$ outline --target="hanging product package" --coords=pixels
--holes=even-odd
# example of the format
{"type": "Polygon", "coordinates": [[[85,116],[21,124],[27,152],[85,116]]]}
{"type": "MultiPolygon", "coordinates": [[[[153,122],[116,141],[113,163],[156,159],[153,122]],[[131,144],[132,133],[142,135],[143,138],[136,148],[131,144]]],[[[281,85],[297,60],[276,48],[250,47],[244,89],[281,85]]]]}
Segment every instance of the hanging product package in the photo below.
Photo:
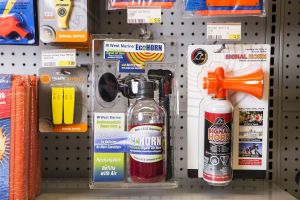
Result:
{"type": "Polygon", "coordinates": [[[265,16],[266,14],[266,5],[265,0],[185,0],[184,4],[186,13],[189,15],[193,15],[198,16],[196,15],[205,16],[239,16],[243,15],[252,16],[265,16]]]}
{"type": "Polygon", "coordinates": [[[153,7],[158,7],[163,9],[167,9],[172,8],[176,0],[108,0],[107,6],[108,4],[108,9],[126,9],[129,7],[138,7],[142,8],[153,7]]]}
{"type": "Polygon", "coordinates": [[[37,26],[36,5],[36,1],[32,0],[13,0],[15,1],[8,0],[4,0],[0,2],[0,44],[7,44],[18,45],[16,44],[31,45],[38,43],[36,27],[37,26]]]}
{"type": "Polygon", "coordinates": [[[88,131],[87,114],[87,107],[88,103],[87,96],[87,76],[88,72],[86,68],[82,67],[73,68],[53,67],[46,67],[40,69],[39,101],[40,105],[39,114],[39,128],[40,132],[80,132],[84,133],[88,131]]]}
{"type": "Polygon", "coordinates": [[[88,0],[54,0],[50,1],[46,0],[42,0],[39,4],[39,11],[40,19],[39,23],[40,29],[40,40],[45,43],[65,43],[69,45],[72,43],[86,43],[88,40],[89,30],[91,27],[89,23],[88,16],[90,10],[89,8],[91,5],[88,0]]]}
{"type": "Polygon", "coordinates": [[[91,130],[91,165],[92,171],[90,185],[92,189],[103,188],[173,188],[178,186],[174,178],[174,145],[173,138],[178,118],[178,107],[176,87],[177,76],[176,72],[177,60],[176,43],[173,38],[164,38],[157,40],[138,39],[119,36],[94,35],[92,41],[93,72],[92,99],[93,124],[91,130]]]}
{"type": "Polygon", "coordinates": [[[6,200],[13,199],[34,199],[39,193],[41,173],[40,170],[40,140],[37,128],[37,78],[34,76],[8,75],[0,74],[0,110],[2,111],[0,114],[0,166],[1,171],[0,180],[0,199],[6,200]]]}
{"type": "Polygon", "coordinates": [[[255,178],[262,179],[266,177],[267,162],[268,118],[268,106],[270,63],[270,45],[262,44],[250,45],[190,45],[188,49],[188,144],[188,176],[202,178],[211,185],[218,186],[223,186],[229,184],[232,178],[255,178]]]}

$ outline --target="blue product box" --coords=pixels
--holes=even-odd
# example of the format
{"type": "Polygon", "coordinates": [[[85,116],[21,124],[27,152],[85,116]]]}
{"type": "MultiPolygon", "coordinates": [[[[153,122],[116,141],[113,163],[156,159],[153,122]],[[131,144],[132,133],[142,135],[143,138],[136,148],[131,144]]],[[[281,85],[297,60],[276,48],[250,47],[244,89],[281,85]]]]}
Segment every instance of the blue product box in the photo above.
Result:
{"type": "Polygon", "coordinates": [[[18,44],[29,45],[33,45],[38,43],[36,27],[37,25],[36,4],[36,0],[1,0],[0,3],[0,44],[7,44],[14,45],[18,44]]]}
{"type": "Polygon", "coordinates": [[[11,111],[11,76],[9,75],[0,75],[0,130],[0,199],[3,200],[9,200],[9,193],[10,183],[9,178],[10,172],[9,174],[10,164],[10,127],[11,119],[10,121],[11,111]]]}

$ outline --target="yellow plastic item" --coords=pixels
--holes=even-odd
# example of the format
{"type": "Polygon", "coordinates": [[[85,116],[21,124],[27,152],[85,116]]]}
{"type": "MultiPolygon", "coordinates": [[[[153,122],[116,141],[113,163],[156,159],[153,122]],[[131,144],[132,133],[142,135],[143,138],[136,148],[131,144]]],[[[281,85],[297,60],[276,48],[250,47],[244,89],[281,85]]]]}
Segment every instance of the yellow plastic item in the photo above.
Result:
{"type": "Polygon", "coordinates": [[[2,15],[5,16],[7,16],[10,12],[11,10],[14,6],[17,1],[18,0],[9,0],[7,3],[2,15]]]}
{"type": "Polygon", "coordinates": [[[70,87],[68,88],[64,88],[64,123],[67,124],[73,124],[74,120],[74,116],[75,98],[75,89],[74,87],[70,87]]]}
{"type": "Polygon", "coordinates": [[[69,27],[69,19],[71,14],[71,10],[73,5],[72,1],[74,0],[54,0],[55,6],[55,13],[58,24],[58,26],[62,29],[68,29],[69,27]]]}
{"type": "Polygon", "coordinates": [[[53,124],[62,124],[63,116],[63,88],[53,87],[52,90],[52,110],[53,124]]]}

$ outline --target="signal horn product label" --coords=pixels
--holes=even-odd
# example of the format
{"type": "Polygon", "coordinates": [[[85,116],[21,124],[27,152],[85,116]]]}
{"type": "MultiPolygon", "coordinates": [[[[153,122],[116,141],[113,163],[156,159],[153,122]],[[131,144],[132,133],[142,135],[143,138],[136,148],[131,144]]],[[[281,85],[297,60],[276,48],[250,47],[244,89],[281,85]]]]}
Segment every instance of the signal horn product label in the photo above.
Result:
{"type": "Polygon", "coordinates": [[[216,183],[220,183],[230,181],[232,176],[231,159],[231,148],[232,126],[232,113],[228,113],[222,114],[205,112],[205,139],[204,160],[204,164],[203,177],[206,181],[216,183]]]}
{"type": "Polygon", "coordinates": [[[130,155],[133,159],[139,162],[146,163],[151,163],[158,162],[162,160],[162,134],[163,129],[161,126],[153,125],[143,125],[139,126],[136,126],[130,129],[130,145],[129,149],[130,155]]]}
{"type": "Polygon", "coordinates": [[[145,73],[145,62],[160,62],[164,60],[165,56],[165,45],[162,43],[146,43],[124,42],[114,42],[104,41],[104,59],[107,60],[119,61],[119,72],[124,73],[145,73]]]}

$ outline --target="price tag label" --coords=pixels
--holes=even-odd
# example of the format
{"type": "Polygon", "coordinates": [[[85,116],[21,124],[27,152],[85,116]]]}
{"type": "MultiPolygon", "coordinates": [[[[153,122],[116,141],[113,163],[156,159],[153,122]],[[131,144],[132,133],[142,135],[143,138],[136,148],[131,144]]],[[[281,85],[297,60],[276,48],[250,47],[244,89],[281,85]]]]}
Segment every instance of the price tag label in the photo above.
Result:
{"type": "Polygon", "coordinates": [[[230,40],[237,41],[241,40],[241,23],[208,23],[207,26],[207,39],[210,40],[230,40]]]}
{"type": "Polygon", "coordinates": [[[127,13],[128,19],[127,17],[127,22],[132,24],[141,23],[161,23],[161,8],[159,7],[140,8],[137,7],[130,7],[127,9],[127,13]]]}
{"type": "Polygon", "coordinates": [[[57,49],[53,50],[46,50],[42,51],[42,67],[76,67],[77,64],[76,59],[76,49],[57,49]]]}

